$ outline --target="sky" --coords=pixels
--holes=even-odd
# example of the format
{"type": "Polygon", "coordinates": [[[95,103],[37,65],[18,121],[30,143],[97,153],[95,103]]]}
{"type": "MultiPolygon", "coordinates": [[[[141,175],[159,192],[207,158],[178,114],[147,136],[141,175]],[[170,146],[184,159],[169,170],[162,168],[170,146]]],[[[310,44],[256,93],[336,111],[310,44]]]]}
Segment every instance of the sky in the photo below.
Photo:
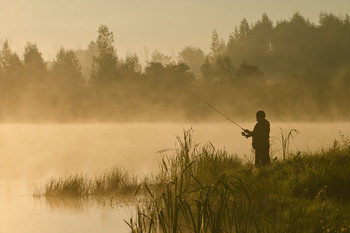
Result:
{"type": "Polygon", "coordinates": [[[89,42],[96,39],[98,27],[102,24],[107,25],[114,34],[118,56],[123,57],[127,54],[136,53],[142,61],[148,58],[152,51],[157,50],[169,56],[176,56],[180,50],[189,45],[202,48],[204,51],[208,51],[212,30],[215,29],[223,39],[227,40],[228,36],[244,17],[251,23],[257,21],[265,12],[274,22],[284,19],[289,19],[295,12],[299,12],[311,21],[317,23],[321,11],[331,12],[337,15],[350,13],[350,0],[344,0],[215,0],[97,0],[0,0],[0,41],[8,40],[12,49],[22,56],[24,47],[27,41],[36,43],[46,60],[52,60],[60,47],[75,49],[81,49],[86,48],[89,42]]]}

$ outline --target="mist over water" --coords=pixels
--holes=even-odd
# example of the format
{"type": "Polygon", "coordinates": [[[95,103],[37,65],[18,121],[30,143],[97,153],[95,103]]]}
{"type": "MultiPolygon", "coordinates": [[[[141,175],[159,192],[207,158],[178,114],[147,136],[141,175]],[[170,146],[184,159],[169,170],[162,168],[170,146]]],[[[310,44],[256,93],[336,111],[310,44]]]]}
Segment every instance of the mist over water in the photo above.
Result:
{"type": "Polygon", "coordinates": [[[105,25],[99,25],[97,39],[91,41],[87,48],[73,49],[59,48],[53,61],[45,61],[36,42],[27,42],[22,56],[15,53],[8,40],[2,41],[0,51],[0,132],[0,233],[39,232],[130,232],[123,219],[128,219],[136,209],[126,200],[115,200],[111,197],[98,200],[84,199],[45,200],[32,197],[35,186],[51,177],[60,177],[72,174],[96,175],[116,165],[136,175],[155,174],[163,155],[159,151],[166,150],[169,157],[177,147],[178,138],[182,138],[183,130],[193,129],[193,141],[203,146],[209,143],[219,150],[224,150],[246,162],[252,162],[254,158],[250,139],[242,137],[240,128],[233,124],[224,122],[215,107],[231,117],[246,129],[252,130],[256,122],[252,121],[257,110],[264,110],[271,125],[270,141],[271,147],[270,154],[272,159],[282,159],[281,134],[294,129],[301,132],[289,141],[291,156],[298,152],[313,152],[329,148],[335,139],[339,140],[350,135],[349,111],[350,37],[350,16],[321,12],[317,24],[298,13],[285,20],[274,22],[264,13],[258,21],[252,23],[243,18],[227,38],[222,38],[216,30],[212,31],[210,50],[206,51],[194,46],[186,46],[175,55],[170,56],[159,51],[154,51],[144,64],[135,53],[120,57],[115,41],[115,34],[105,25]]]}
{"type": "MultiPolygon", "coordinates": [[[[49,177],[54,177],[78,173],[97,174],[115,165],[121,166],[134,173],[148,173],[157,170],[161,156],[155,152],[163,149],[174,148],[177,136],[181,137],[183,129],[193,128],[194,142],[204,145],[210,140],[217,149],[227,149],[231,154],[235,153],[244,160],[254,159],[251,150],[251,142],[240,135],[240,130],[231,123],[203,124],[158,124],[126,123],[124,124],[70,124],[66,125],[56,124],[41,125],[9,124],[0,126],[0,209],[1,229],[6,229],[6,232],[17,233],[26,231],[47,232],[100,232],[101,228],[105,232],[128,232],[128,228],[122,220],[131,217],[133,210],[132,206],[115,204],[111,206],[108,201],[98,204],[91,202],[80,202],[76,200],[68,200],[64,202],[50,203],[32,197],[35,182],[42,181],[49,177]]],[[[285,123],[271,122],[272,156],[281,157],[281,146],[273,137],[280,137],[280,127],[286,131],[290,129],[297,129],[302,133],[291,140],[291,151],[315,151],[331,146],[334,139],[339,138],[339,130],[345,135],[350,135],[350,123],[331,123],[327,124],[309,123],[285,123]]],[[[252,128],[256,122],[244,123],[245,128],[252,128]]]]}
{"type": "MultiPolygon", "coordinates": [[[[183,129],[194,129],[193,136],[195,142],[204,145],[210,142],[218,149],[226,149],[229,153],[234,154],[243,159],[252,156],[251,139],[246,139],[240,135],[240,129],[231,123],[189,124],[170,124],[160,123],[156,124],[142,123],[125,123],[123,124],[42,124],[37,125],[31,124],[16,124],[0,125],[0,179],[41,179],[50,175],[54,176],[78,172],[96,174],[107,168],[117,165],[137,173],[147,173],[157,170],[161,155],[157,152],[164,149],[174,149],[178,135],[181,139],[183,129]]],[[[280,127],[286,132],[293,128],[299,130],[302,134],[296,135],[290,146],[291,152],[302,151],[316,151],[330,147],[334,139],[339,139],[339,131],[346,136],[350,134],[350,123],[285,123],[271,122],[271,157],[281,158],[281,145],[276,138],[280,138],[280,127]]],[[[244,127],[252,129],[255,122],[244,123],[244,127]]]]}

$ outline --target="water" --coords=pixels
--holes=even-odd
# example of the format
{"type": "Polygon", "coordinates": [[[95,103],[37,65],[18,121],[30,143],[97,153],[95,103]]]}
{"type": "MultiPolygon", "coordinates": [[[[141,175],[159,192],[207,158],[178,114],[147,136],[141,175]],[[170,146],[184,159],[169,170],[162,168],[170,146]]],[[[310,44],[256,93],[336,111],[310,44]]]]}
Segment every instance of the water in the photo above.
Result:
{"type": "MultiPolygon", "coordinates": [[[[26,125],[20,124],[0,125],[0,233],[45,232],[61,233],[66,232],[82,232],[86,233],[105,232],[130,232],[123,219],[128,220],[132,215],[133,207],[126,203],[112,204],[107,200],[103,202],[79,202],[72,200],[48,203],[41,199],[32,198],[35,182],[42,181],[51,176],[59,176],[77,172],[93,174],[97,174],[116,164],[136,173],[148,173],[157,171],[160,155],[155,152],[163,149],[175,147],[176,137],[182,135],[183,129],[194,128],[194,141],[205,145],[209,140],[219,149],[225,149],[245,159],[254,159],[250,148],[251,140],[240,136],[240,129],[231,124],[102,124],[80,125],[26,125]]],[[[313,151],[331,146],[334,139],[339,139],[339,130],[346,136],[350,136],[350,123],[332,123],[322,124],[318,123],[292,124],[273,123],[271,129],[273,157],[281,157],[281,148],[276,138],[280,136],[280,127],[287,131],[294,128],[299,130],[301,134],[296,136],[290,145],[291,151],[313,151]]],[[[250,129],[254,126],[253,122],[242,125],[250,129]]]]}

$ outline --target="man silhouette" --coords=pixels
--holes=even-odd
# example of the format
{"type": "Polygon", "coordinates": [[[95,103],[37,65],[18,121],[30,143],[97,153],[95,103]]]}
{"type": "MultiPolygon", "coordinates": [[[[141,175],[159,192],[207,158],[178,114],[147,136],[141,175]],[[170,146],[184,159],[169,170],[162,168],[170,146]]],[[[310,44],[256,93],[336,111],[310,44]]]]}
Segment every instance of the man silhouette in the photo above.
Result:
{"type": "Polygon", "coordinates": [[[266,165],[270,163],[269,149],[270,147],[269,141],[270,125],[269,121],[265,120],[266,115],[264,111],[259,111],[256,113],[256,117],[257,123],[254,128],[253,131],[246,129],[241,134],[247,138],[252,137],[252,146],[255,151],[255,165],[266,165]]]}

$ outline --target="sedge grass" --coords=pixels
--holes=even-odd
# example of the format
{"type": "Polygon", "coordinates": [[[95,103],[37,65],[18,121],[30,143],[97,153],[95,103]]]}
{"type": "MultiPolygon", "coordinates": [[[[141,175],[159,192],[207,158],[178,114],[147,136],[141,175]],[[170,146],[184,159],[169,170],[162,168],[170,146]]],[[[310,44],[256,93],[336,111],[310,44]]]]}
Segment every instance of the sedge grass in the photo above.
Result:
{"type": "Polygon", "coordinates": [[[166,156],[161,165],[163,176],[168,178],[169,182],[164,185],[163,189],[153,190],[149,187],[149,199],[139,204],[136,217],[130,219],[128,223],[133,232],[208,232],[212,233],[231,232],[350,232],[350,144],[335,143],[333,147],[328,150],[313,154],[298,154],[281,161],[276,161],[266,167],[253,168],[222,151],[218,151],[211,145],[201,148],[192,144],[190,132],[184,132],[184,137],[174,157],[166,156]]]}
{"type": "Polygon", "coordinates": [[[226,151],[218,150],[211,144],[201,147],[193,143],[190,131],[184,131],[183,139],[178,138],[177,147],[173,155],[164,155],[160,167],[160,173],[152,177],[145,177],[141,179],[130,175],[126,171],[116,167],[99,176],[91,177],[84,175],[75,175],[49,180],[37,193],[47,196],[72,196],[79,197],[120,193],[137,194],[139,202],[135,216],[126,221],[133,233],[150,232],[216,233],[275,232],[350,232],[350,146],[348,140],[336,141],[332,148],[312,154],[302,153],[287,157],[285,160],[272,162],[269,166],[256,168],[250,164],[244,163],[234,156],[228,155],[226,151]]]}
{"type": "Polygon", "coordinates": [[[131,175],[124,169],[123,169],[116,166],[94,177],[88,175],[80,174],[69,175],[61,177],[55,178],[51,178],[42,184],[36,185],[34,192],[34,196],[57,197],[81,198],[83,197],[103,195],[130,195],[134,194],[137,189],[140,185],[140,178],[135,175],[131,175]]]}

